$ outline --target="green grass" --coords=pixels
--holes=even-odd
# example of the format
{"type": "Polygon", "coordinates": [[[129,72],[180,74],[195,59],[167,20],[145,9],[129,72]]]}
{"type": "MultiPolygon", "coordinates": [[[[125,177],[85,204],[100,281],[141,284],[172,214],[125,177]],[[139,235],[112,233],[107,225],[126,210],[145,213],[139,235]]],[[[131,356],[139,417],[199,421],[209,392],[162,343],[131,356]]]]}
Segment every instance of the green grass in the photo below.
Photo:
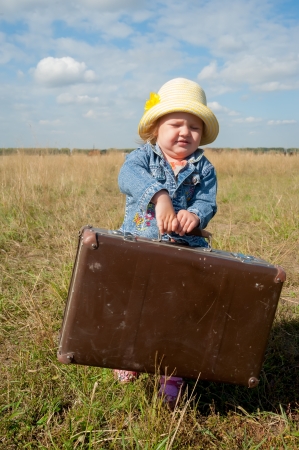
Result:
{"type": "Polygon", "coordinates": [[[0,304],[0,449],[145,449],[149,450],[190,449],[295,449],[299,447],[299,243],[299,156],[285,157],[277,155],[256,155],[234,152],[209,155],[217,169],[219,182],[219,212],[208,227],[213,234],[215,247],[230,251],[237,251],[257,256],[284,267],[288,274],[271,334],[258,388],[250,390],[245,387],[205,382],[189,382],[184,402],[172,413],[165,408],[157,397],[157,376],[144,374],[133,385],[121,386],[116,383],[109,369],[61,365],[56,358],[57,342],[76,249],[78,229],[87,223],[106,228],[115,228],[122,222],[124,199],[117,188],[117,175],[124,155],[113,153],[95,157],[58,155],[34,156],[20,154],[0,157],[0,224],[0,267],[1,271],[0,304]]]}

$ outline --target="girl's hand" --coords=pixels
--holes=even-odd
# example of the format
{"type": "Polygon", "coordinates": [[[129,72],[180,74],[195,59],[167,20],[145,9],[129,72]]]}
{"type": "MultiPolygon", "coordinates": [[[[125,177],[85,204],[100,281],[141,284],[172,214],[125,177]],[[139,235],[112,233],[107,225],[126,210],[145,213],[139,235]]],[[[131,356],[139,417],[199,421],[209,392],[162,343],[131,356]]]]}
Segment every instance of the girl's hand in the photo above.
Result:
{"type": "Polygon", "coordinates": [[[155,212],[157,224],[159,230],[161,234],[173,232],[176,232],[179,226],[179,222],[175,213],[171,200],[167,191],[166,190],[162,190],[155,194],[151,201],[151,202],[155,204],[155,212]]]}
{"type": "Polygon", "coordinates": [[[200,221],[200,220],[197,215],[186,210],[180,210],[177,215],[177,217],[179,224],[178,228],[176,232],[181,236],[185,235],[185,234],[190,232],[199,225],[200,221]]]}

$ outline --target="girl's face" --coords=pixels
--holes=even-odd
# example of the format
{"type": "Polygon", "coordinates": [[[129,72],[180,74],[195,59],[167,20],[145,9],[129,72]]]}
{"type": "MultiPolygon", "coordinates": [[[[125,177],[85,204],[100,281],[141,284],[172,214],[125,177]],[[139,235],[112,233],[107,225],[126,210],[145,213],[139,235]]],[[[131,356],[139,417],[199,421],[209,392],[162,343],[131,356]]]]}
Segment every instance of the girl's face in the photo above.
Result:
{"type": "Polygon", "coordinates": [[[202,120],[193,114],[181,112],[174,112],[161,117],[158,128],[157,142],[167,160],[169,161],[182,160],[192,154],[199,146],[204,127],[204,124],[202,120]]]}

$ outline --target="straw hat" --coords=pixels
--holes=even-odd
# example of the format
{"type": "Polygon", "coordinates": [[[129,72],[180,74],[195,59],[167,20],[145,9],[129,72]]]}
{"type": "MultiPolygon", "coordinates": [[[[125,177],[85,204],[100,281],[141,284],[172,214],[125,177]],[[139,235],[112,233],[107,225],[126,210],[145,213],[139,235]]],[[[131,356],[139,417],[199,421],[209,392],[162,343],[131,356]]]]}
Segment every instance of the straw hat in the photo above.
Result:
{"type": "Polygon", "coordinates": [[[154,93],[150,93],[150,98],[145,105],[145,111],[140,121],[138,128],[138,132],[141,138],[151,125],[158,119],[166,114],[174,112],[185,112],[193,114],[203,120],[205,125],[200,144],[203,145],[209,144],[215,140],[219,131],[219,124],[213,112],[206,106],[207,104],[205,93],[201,87],[196,82],[183,78],[177,78],[169,81],[162,86],[158,92],[158,94],[154,93]]]}

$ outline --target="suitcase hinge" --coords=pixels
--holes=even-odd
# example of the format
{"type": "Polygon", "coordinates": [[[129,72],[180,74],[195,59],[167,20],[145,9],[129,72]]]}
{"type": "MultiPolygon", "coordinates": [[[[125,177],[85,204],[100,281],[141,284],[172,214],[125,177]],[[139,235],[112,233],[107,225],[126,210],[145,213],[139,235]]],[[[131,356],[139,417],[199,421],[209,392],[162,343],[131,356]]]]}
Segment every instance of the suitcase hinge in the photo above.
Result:
{"type": "Polygon", "coordinates": [[[72,352],[70,352],[65,354],[61,354],[61,353],[59,350],[57,354],[58,361],[64,364],[69,364],[73,362],[74,357],[74,353],[72,352]]]}

